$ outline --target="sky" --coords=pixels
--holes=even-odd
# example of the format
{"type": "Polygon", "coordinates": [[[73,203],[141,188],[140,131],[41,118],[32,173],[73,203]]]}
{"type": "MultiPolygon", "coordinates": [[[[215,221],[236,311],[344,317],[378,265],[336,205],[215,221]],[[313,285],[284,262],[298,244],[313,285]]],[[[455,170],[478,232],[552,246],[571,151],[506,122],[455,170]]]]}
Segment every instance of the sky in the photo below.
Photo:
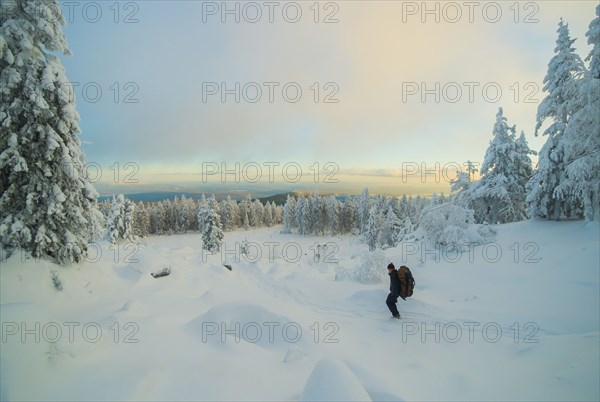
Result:
{"type": "Polygon", "coordinates": [[[356,193],[366,186],[374,193],[413,194],[449,193],[449,182],[467,161],[482,162],[499,106],[503,108],[509,123],[524,131],[531,148],[539,151],[546,137],[534,137],[536,109],[543,96],[543,79],[555,46],[557,24],[561,17],[568,23],[579,54],[584,57],[591,51],[584,37],[598,1],[548,1],[446,2],[376,1],[218,2],[160,1],[66,1],[61,4],[67,23],[64,31],[73,54],[62,59],[74,87],[82,132],[80,136],[93,180],[100,193],[224,189],[314,190],[336,193],[356,193]]]}

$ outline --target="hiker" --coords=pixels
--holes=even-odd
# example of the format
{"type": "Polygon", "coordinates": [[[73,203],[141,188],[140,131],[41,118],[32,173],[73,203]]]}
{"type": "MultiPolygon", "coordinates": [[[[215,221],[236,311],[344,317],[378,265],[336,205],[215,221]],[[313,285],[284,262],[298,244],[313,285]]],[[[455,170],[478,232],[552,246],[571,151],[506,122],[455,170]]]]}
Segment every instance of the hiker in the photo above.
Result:
{"type": "Polygon", "coordinates": [[[394,318],[400,319],[400,315],[396,305],[397,304],[397,300],[400,295],[400,281],[398,276],[398,272],[395,268],[394,264],[390,263],[387,267],[390,278],[390,292],[386,300],[387,305],[394,318]]]}

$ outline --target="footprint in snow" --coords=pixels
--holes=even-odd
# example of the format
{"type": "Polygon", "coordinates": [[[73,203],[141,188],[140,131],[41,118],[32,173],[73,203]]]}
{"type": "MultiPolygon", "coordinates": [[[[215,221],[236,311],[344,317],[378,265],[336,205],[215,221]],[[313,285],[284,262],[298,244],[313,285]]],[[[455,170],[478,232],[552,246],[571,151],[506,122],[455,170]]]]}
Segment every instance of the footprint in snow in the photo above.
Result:
{"type": "Polygon", "coordinates": [[[468,295],[465,299],[465,301],[469,301],[476,300],[477,298],[477,296],[471,295],[469,297],[468,295]]]}

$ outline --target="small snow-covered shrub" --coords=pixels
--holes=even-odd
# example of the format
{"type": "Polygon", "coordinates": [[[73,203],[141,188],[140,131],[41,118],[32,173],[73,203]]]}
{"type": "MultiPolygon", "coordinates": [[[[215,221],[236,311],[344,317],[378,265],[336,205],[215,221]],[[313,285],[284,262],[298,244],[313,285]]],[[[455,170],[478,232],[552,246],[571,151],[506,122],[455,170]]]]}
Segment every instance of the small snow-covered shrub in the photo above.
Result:
{"type": "Polygon", "coordinates": [[[389,263],[389,261],[385,254],[382,250],[377,249],[377,250],[360,255],[358,266],[352,267],[339,267],[336,272],[336,280],[354,280],[363,283],[381,283],[387,274],[387,270],[386,268],[389,263]]]}
{"type": "Polygon", "coordinates": [[[449,251],[463,251],[466,246],[466,236],[465,229],[455,226],[451,225],[444,228],[444,229],[440,235],[437,243],[436,244],[440,246],[449,251]]]}
{"type": "Polygon", "coordinates": [[[488,225],[484,224],[475,224],[472,210],[466,209],[451,203],[437,205],[425,208],[422,213],[419,227],[415,235],[416,238],[422,238],[432,242],[438,247],[451,251],[465,251],[468,245],[486,244],[494,241],[496,232],[488,225]]]}
{"type": "Polygon", "coordinates": [[[420,222],[418,229],[431,241],[438,245],[443,247],[449,244],[453,244],[459,241],[459,239],[464,238],[464,230],[470,225],[474,223],[473,211],[461,207],[450,203],[430,206],[424,209],[421,215],[420,222]]]}
{"type": "Polygon", "coordinates": [[[52,271],[52,281],[54,286],[56,290],[61,291],[63,290],[63,284],[61,279],[59,276],[57,271],[52,271]]]}

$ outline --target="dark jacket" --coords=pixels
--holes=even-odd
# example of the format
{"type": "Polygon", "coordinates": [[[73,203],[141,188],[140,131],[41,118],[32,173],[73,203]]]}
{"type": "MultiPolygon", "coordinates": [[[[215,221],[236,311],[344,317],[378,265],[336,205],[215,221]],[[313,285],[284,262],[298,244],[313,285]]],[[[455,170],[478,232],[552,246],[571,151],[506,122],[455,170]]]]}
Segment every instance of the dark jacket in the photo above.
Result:
{"type": "Polygon", "coordinates": [[[400,281],[398,277],[398,271],[395,269],[390,272],[389,271],[390,281],[390,292],[393,296],[398,297],[400,294],[400,281]]]}

